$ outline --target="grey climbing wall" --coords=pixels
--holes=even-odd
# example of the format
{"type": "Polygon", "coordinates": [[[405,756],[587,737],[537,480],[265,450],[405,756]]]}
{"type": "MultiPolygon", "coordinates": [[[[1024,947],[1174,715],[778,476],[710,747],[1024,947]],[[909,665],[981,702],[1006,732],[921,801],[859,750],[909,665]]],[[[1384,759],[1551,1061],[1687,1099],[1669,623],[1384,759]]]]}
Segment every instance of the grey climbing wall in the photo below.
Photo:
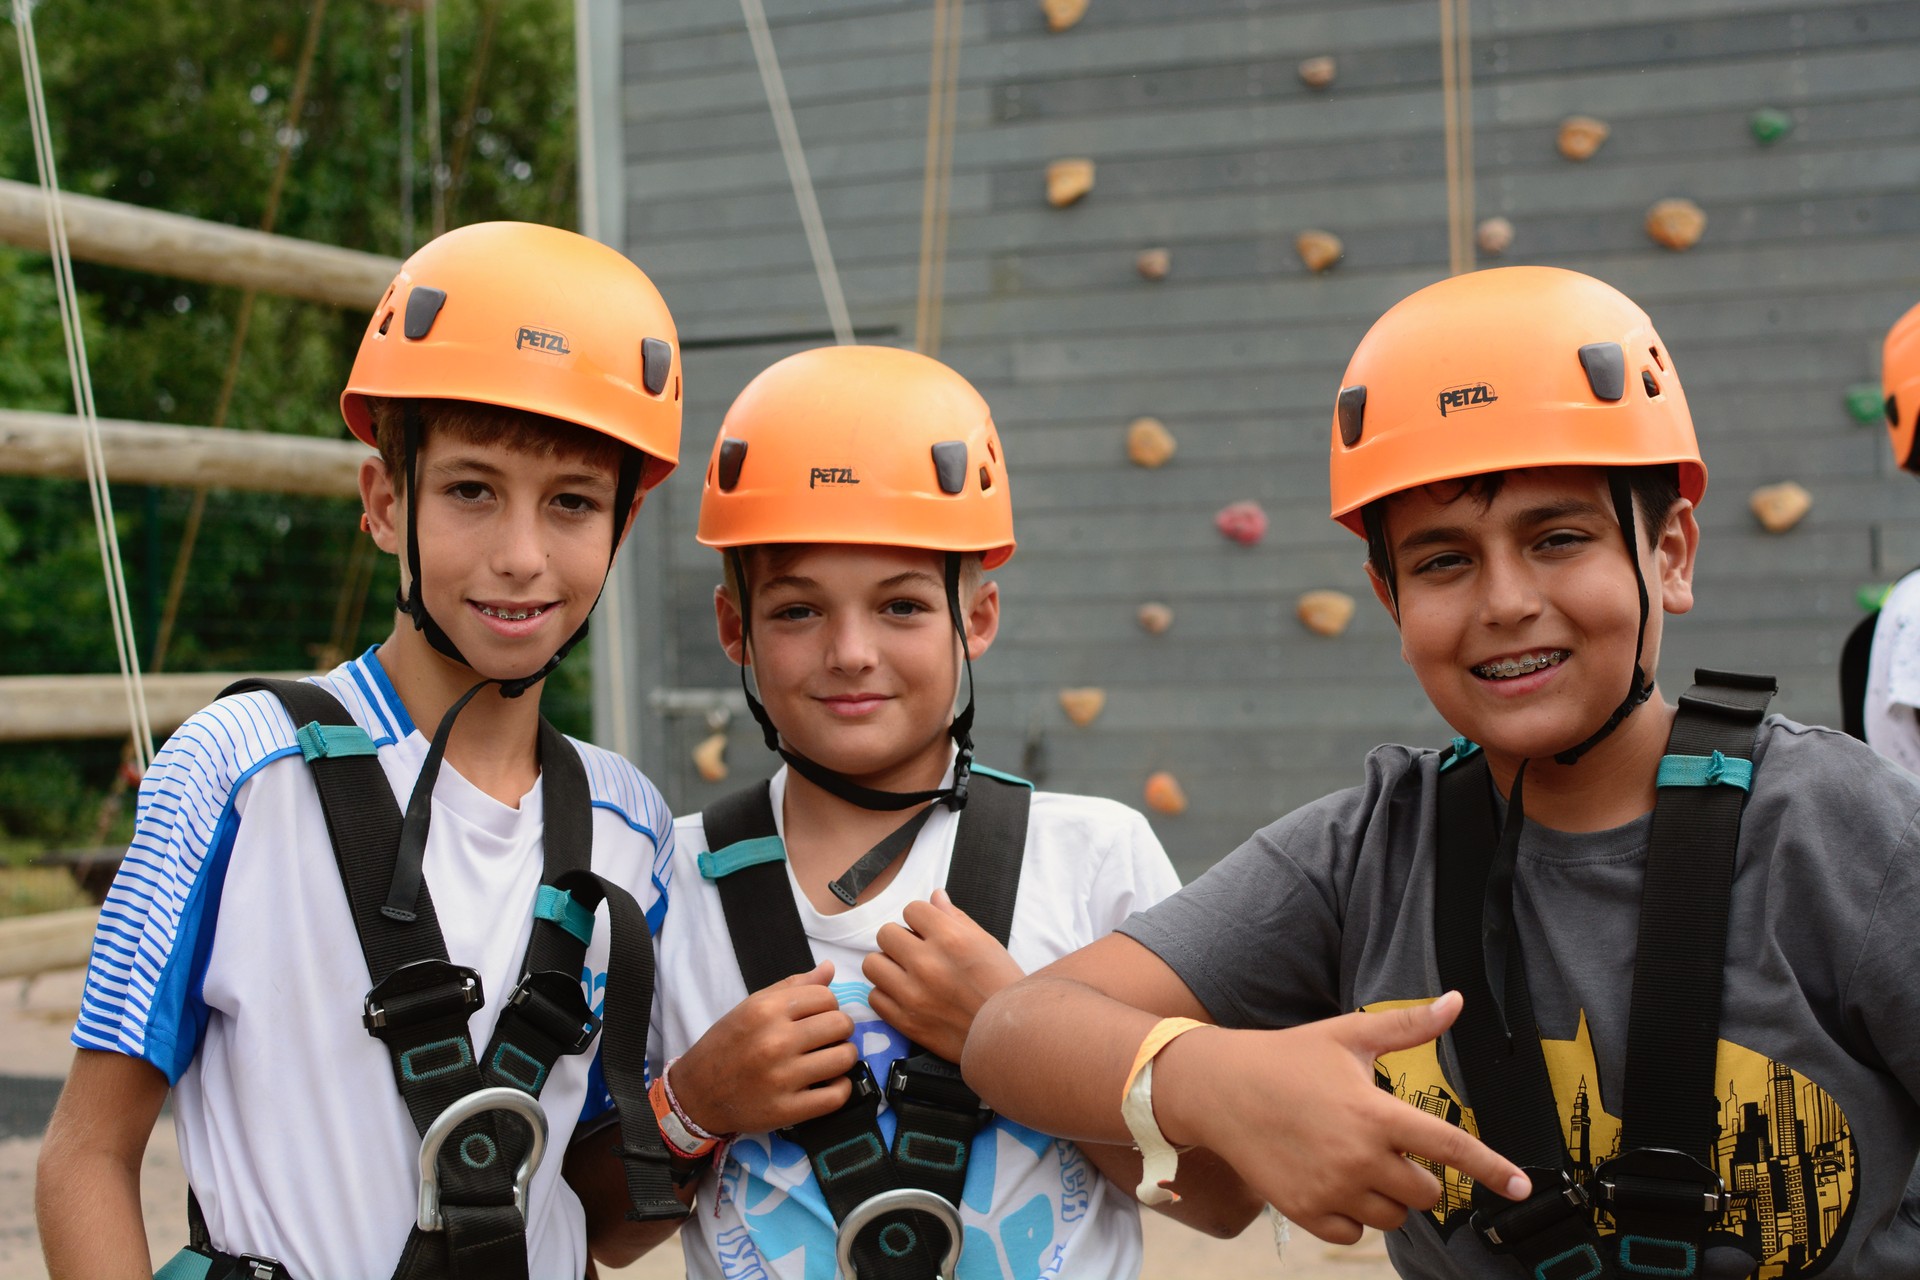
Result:
{"type": "MultiPolygon", "coordinates": [[[[1440,743],[1447,733],[1399,661],[1393,629],[1365,591],[1359,542],[1326,520],[1324,452],[1333,396],[1349,349],[1380,310],[1448,271],[1438,6],[1409,0],[1095,0],[1074,28],[1050,34],[1036,0],[971,0],[964,9],[942,351],[993,403],[1010,458],[1021,551],[1001,575],[1008,607],[1001,639],[981,669],[982,758],[1058,787],[1138,802],[1149,773],[1172,770],[1191,799],[1187,813],[1153,822],[1187,875],[1292,805],[1355,780],[1364,750],[1382,740],[1440,743]],[[1298,594],[1331,586],[1361,598],[1343,637],[1311,635],[1293,615],[1298,594]],[[1096,160],[1096,186],[1072,208],[1045,202],[1046,166],[1067,155],[1096,160]],[[1128,463],[1125,430],[1141,414],[1164,420],[1179,452],[1154,471],[1128,463]],[[1263,543],[1240,547],[1214,530],[1216,509],[1250,498],[1272,518],[1263,543]],[[1320,276],[1305,271],[1292,242],[1310,226],[1339,234],[1346,257],[1320,276]],[[1086,729],[1066,719],[1057,691],[1086,684],[1106,688],[1105,712],[1086,729]],[[1307,89],[1295,67],[1316,54],[1338,60],[1329,88],[1307,89]],[[1147,599],[1173,607],[1172,629],[1151,637],[1134,620],[1147,599]],[[1150,245],[1172,251],[1168,277],[1144,281],[1134,258],[1150,245]]],[[[1892,474],[1883,431],[1847,416],[1845,389],[1877,377],[1878,337],[1920,291],[1920,4],[1753,0],[1595,0],[1582,6],[1479,0],[1471,5],[1476,205],[1516,228],[1502,262],[1571,266],[1615,282],[1652,312],[1684,377],[1711,471],[1697,613],[1671,624],[1663,674],[1671,695],[1696,663],[1773,670],[1784,680],[1779,708],[1806,720],[1835,718],[1834,666],[1861,588],[1920,562],[1920,484],[1892,474]],[[1647,239],[1644,212],[1663,197],[1691,198],[1709,217],[1699,244],[1678,254],[1647,239]],[[1746,507],[1751,489],[1791,478],[1812,493],[1812,511],[1790,533],[1766,534],[1746,507]],[[1612,134],[1584,164],[1556,152],[1558,122],[1576,113],[1606,120],[1612,134]],[[1792,132],[1763,146],[1748,125],[1762,106],[1787,112],[1792,132]]],[[[701,708],[737,683],[713,640],[710,601],[718,559],[692,541],[700,473],[725,405],[751,375],[828,326],[744,25],[724,0],[644,0],[621,11],[625,247],[664,288],[688,340],[686,464],[650,505],[645,533],[667,570],[631,578],[643,644],[630,682],[646,764],[678,807],[696,807],[718,790],[693,775],[690,749],[712,731],[701,708]]],[[[767,10],[856,326],[872,340],[911,345],[918,275],[931,13],[927,0],[768,0],[767,10]]],[[[768,771],[756,730],[733,719],[728,786],[768,771]]]]}

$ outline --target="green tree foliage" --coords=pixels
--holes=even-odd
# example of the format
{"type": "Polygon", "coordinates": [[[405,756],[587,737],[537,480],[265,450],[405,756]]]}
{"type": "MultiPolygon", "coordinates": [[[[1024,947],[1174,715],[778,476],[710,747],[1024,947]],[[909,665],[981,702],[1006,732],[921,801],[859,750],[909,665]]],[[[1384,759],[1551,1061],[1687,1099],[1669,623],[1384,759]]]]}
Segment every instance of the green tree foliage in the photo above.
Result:
{"type": "MultiPolygon", "coordinates": [[[[246,227],[260,227],[283,144],[292,152],[274,230],[296,237],[400,257],[433,234],[423,14],[392,3],[332,0],[324,12],[304,108],[295,120],[289,107],[311,9],[246,0],[41,0],[34,19],[63,189],[246,227]],[[412,151],[412,224],[402,216],[403,147],[412,151]],[[401,88],[411,79],[414,137],[401,136],[401,88]]],[[[566,0],[438,0],[444,192],[448,225],[503,218],[573,226],[575,207],[571,6],[566,0]]],[[[167,662],[169,670],[310,668],[354,602],[340,596],[357,538],[354,503],[215,490],[209,498],[167,662]]],[[[103,417],[202,425],[212,422],[242,306],[241,291],[76,262],[97,406],[103,417]]],[[[117,669],[86,488],[77,482],[0,477],[0,674],[74,673],[117,669]]],[[[343,437],[337,404],[366,316],[262,294],[254,305],[225,425],[247,429],[343,437]]],[[[71,411],[72,401],[48,258],[0,247],[0,407],[71,411]]],[[[37,744],[0,750],[0,829],[60,840],[92,824],[76,789],[94,794],[110,780],[117,747],[37,744]],[[23,796],[46,796],[36,819],[23,796]]],[[[149,651],[192,495],[123,486],[114,493],[118,531],[143,651],[149,651]]],[[[14,63],[0,66],[0,173],[22,181],[36,178],[22,80],[14,63]]],[[[390,628],[394,570],[384,559],[364,589],[364,619],[343,648],[363,648],[390,628]]],[[[576,730],[585,723],[583,652],[548,705],[576,730]]]]}

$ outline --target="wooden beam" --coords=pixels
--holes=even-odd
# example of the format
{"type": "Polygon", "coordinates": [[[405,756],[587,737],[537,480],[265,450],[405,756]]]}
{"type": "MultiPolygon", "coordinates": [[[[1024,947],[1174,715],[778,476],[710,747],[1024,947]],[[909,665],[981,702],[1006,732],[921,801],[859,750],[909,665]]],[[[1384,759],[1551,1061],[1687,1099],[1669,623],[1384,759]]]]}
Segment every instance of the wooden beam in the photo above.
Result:
{"type": "MultiPolygon", "coordinates": [[[[121,676],[103,675],[0,677],[0,741],[41,741],[67,739],[125,737],[129,727],[121,676]]],[[[246,675],[242,673],[163,673],[144,676],[145,694],[151,722],[157,734],[169,732],[189,717],[213,702],[221,689],[246,675]]],[[[306,672],[265,673],[285,678],[298,678],[306,672]]]]}
{"type": "MultiPolygon", "coordinates": [[[[102,420],[100,425],[109,481],[113,482],[198,487],[225,487],[256,491],[351,497],[357,494],[357,467],[372,452],[361,443],[285,434],[102,420]]],[[[0,409],[0,474],[85,477],[80,420],[66,415],[0,409]]]]}
{"type": "MultiPolygon", "coordinates": [[[[71,252],[76,259],[220,285],[230,285],[370,312],[400,267],[397,259],[255,231],[97,198],[63,193],[61,200],[71,252]]],[[[38,186],[0,178],[0,242],[42,251],[49,249],[45,200],[38,186]]]]}
{"type": "Polygon", "coordinates": [[[0,979],[36,976],[41,973],[85,967],[89,962],[91,946],[99,914],[98,908],[87,907],[32,915],[0,921],[0,979]]]}

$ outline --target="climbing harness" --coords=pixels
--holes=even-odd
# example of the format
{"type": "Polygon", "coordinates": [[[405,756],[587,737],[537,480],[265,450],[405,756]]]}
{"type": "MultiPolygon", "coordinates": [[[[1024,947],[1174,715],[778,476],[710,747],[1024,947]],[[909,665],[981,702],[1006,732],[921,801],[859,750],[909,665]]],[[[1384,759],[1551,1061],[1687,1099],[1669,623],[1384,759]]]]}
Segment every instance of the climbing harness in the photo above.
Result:
{"type": "MultiPolygon", "coordinates": [[[[780,1131],[804,1149],[837,1227],[842,1274],[852,1280],[924,1280],[952,1276],[961,1248],[958,1217],[972,1141],[993,1115],[961,1078],[958,1066],[911,1044],[890,1069],[884,1095],[898,1122],[890,1150],[877,1123],[882,1091],[864,1060],[847,1073],[853,1087],[847,1102],[836,1111],[780,1131]],[[948,1239],[943,1256],[934,1249],[942,1231],[948,1239]]],[[[815,965],[796,905],[767,783],[726,796],[706,810],[703,819],[711,852],[699,856],[700,873],[716,885],[746,989],[754,992],[815,965]]],[[[956,905],[1005,947],[1009,937],[1024,854],[1031,784],[976,765],[971,798],[958,823],[946,888],[956,905]]]]}
{"type": "MultiPolygon", "coordinates": [[[[490,1041],[477,1056],[466,1023],[486,999],[477,972],[450,961],[427,884],[420,882],[404,916],[387,909],[404,821],[369,737],[331,694],[311,683],[257,678],[232,685],[221,696],[264,690],[280,701],[298,727],[297,740],[312,774],[372,985],[363,1002],[362,1026],[388,1049],[399,1090],[421,1139],[419,1197],[414,1224],[394,1273],[395,1280],[527,1277],[525,1196],[547,1146],[546,1116],[537,1099],[559,1058],[585,1052],[603,1030],[600,1055],[608,1091],[628,1124],[620,1150],[634,1220],[675,1219],[688,1213],[673,1194],[666,1149],[649,1118],[645,1061],[655,968],[645,913],[625,888],[591,871],[592,813],[585,768],[572,744],[543,718],[538,732],[545,817],[542,875],[530,938],[516,985],[506,998],[490,1041]],[[587,1004],[579,979],[602,901],[612,922],[604,1025],[587,1004]]],[[[239,1276],[288,1277],[278,1262],[257,1256],[225,1254],[213,1248],[196,1205],[190,1205],[191,1252],[239,1276]]]]}
{"type": "Polygon", "coordinates": [[[1698,1276],[1704,1259],[1707,1233],[1727,1207],[1726,1187],[1715,1170],[1714,1072],[1718,1048],[1728,910],[1741,813],[1752,782],[1754,739],[1777,683],[1770,677],[1702,670],[1681,700],[1658,775],[1631,997],[1619,1155],[1590,1171],[1572,1166],[1533,1014],[1518,939],[1511,936],[1511,878],[1497,875],[1503,848],[1517,832],[1497,828],[1485,755],[1461,739],[1441,760],[1437,824],[1436,950],[1442,986],[1463,992],[1466,1006],[1449,1034],[1482,1140],[1528,1172],[1535,1192],[1517,1204],[1476,1185],[1471,1224],[1491,1252],[1512,1257],[1535,1280],[1698,1276]],[[1510,939],[1502,991],[1496,993],[1486,946],[1494,936],[1510,939]],[[1611,1238],[1600,1237],[1594,1214],[1604,1214],[1614,1229],[1611,1238]]]}

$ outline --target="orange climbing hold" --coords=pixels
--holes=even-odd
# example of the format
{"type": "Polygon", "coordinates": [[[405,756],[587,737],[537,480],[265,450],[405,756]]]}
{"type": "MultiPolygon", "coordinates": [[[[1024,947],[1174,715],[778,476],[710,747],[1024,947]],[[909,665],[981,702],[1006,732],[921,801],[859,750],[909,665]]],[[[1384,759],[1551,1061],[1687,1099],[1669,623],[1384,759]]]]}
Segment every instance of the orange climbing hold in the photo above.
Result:
{"type": "Polygon", "coordinates": [[[1184,813],[1188,807],[1188,799],[1178,780],[1170,772],[1160,771],[1147,778],[1143,791],[1145,804],[1156,813],[1172,816],[1184,813]]]}
{"type": "Polygon", "coordinates": [[[1812,504],[1811,496],[1803,487],[1791,481],[1756,489],[1750,497],[1750,507],[1765,529],[1773,533],[1783,533],[1793,528],[1808,512],[1812,504]]]}
{"type": "Polygon", "coordinates": [[[1141,417],[1133,422],[1129,428],[1127,440],[1127,449],[1130,460],[1136,465],[1148,469],[1158,468],[1173,457],[1177,449],[1175,438],[1160,420],[1152,417],[1141,417]]]}
{"type": "Polygon", "coordinates": [[[1171,261],[1170,251],[1162,246],[1144,250],[1136,257],[1136,269],[1143,278],[1155,281],[1164,279],[1170,271],[1171,261]]]}
{"type": "Polygon", "coordinates": [[[1227,538],[1244,546],[1253,546],[1263,540],[1268,528],[1268,516],[1257,502],[1247,500],[1230,504],[1219,511],[1215,518],[1216,527],[1227,538]]]}
{"type": "Polygon", "coordinates": [[[1095,180],[1095,162],[1087,157],[1056,159],[1047,169],[1047,200],[1055,208],[1063,208],[1078,202],[1093,188],[1095,180]]]}
{"type": "Polygon", "coordinates": [[[1500,256],[1513,242],[1515,230],[1510,220],[1502,216],[1495,216],[1483,220],[1476,229],[1476,242],[1480,250],[1490,256],[1500,256]]]}
{"type": "Polygon", "coordinates": [[[1694,245],[1701,237],[1707,223],[1707,215],[1697,204],[1685,198],[1673,198],[1659,201],[1649,209],[1645,225],[1647,234],[1658,243],[1673,251],[1683,251],[1694,245]]]}
{"type": "Polygon", "coordinates": [[[1296,239],[1296,250],[1302,261],[1311,272],[1318,273],[1325,271],[1342,257],[1345,248],[1338,236],[1326,231],[1317,229],[1310,229],[1300,233],[1296,239]]]}
{"type": "Polygon", "coordinates": [[[1041,7],[1045,15],[1050,30],[1057,33],[1068,29],[1077,24],[1084,16],[1089,6],[1089,0],[1041,0],[1041,7]]]}
{"type": "Polygon", "coordinates": [[[1303,83],[1310,88],[1318,90],[1327,88],[1337,76],[1337,63],[1333,57],[1324,55],[1305,59],[1298,66],[1298,76],[1303,83]]]}
{"type": "Polygon", "coordinates": [[[1071,721],[1079,727],[1086,727],[1098,718],[1104,708],[1106,697],[1104,689],[1096,687],[1062,689],[1058,696],[1061,707],[1071,721]]]}
{"type": "Polygon", "coordinates": [[[1301,595],[1296,602],[1296,612],[1301,622],[1311,631],[1320,636],[1333,637],[1342,634],[1350,623],[1356,610],[1356,600],[1349,594],[1335,590],[1324,589],[1309,591],[1301,595]]]}
{"type": "Polygon", "coordinates": [[[1565,158],[1582,163],[1591,158],[1610,135],[1610,127],[1605,122],[1591,116],[1577,115],[1564,119],[1559,128],[1557,139],[1558,150],[1565,158]]]}
{"type": "Polygon", "coordinates": [[[1139,607],[1136,617],[1141,628],[1150,634],[1157,635],[1165,633],[1172,625],[1174,618],[1173,610],[1162,602],[1146,602],[1139,607]]]}
{"type": "Polygon", "coordinates": [[[705,782],[714,783],[726,780],[730,772],[724,758],[728,737],[724,730],[712,734],[697,745],[691,753],[698,774],[705,782]]]}

